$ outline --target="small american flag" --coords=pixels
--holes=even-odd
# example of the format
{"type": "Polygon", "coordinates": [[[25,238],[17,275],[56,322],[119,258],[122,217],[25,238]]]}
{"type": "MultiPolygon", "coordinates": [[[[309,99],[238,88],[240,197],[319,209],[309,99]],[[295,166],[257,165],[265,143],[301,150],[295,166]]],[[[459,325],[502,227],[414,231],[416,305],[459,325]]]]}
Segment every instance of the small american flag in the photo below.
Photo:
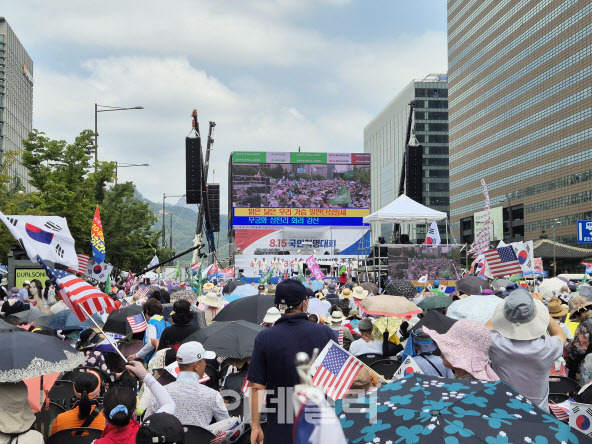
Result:
{"type": "Polygon", "coordinates": [[[144,332],[147,328],[147,323],[143,313],[141,313],[136,315],[127,317],[127,319],[132,329],[133,334],[134,333],[144,332]]]}
{"type": "Polygon", "coordinates": [[[321,389],[330,397],[335,400],[343,398],[351,386],[357,374],[363,367],[362,362],[339,346],[331,340],[325,347],[313,365],[313,384],[321,389]]]}
{"type": "Polygon", "coordinates": [[[67,270],[73,273],[77,273],[83,275],[86,273],[88,263],[90,259],[90,256],[85,254],[79,254],[77,255],[78,261],[78,267],[76,270],[72,269],[67,270]]]}
{"type": "Polygon", "coordinates": [[[109,313],[120,308],[121,304],[119,301],[115,301],[98,289],[92,286],[85,281],[63,270],[55,269],[48,267],[42,259],[38,255],[38,260],[45,270],[48,276],[60,290],[60,293],[64,302],[77,317],[79,321],[83,322],[87,317],[86,313],[90,315],[101,312],[105,312],[109,313]]]}
{"type": "Polygon", "coordinates": [[[344,333],[343,329],[340,329],[338,332],[338,342],[341,347],[343,347],[344,333]]]}
{"type": "Polygon", "coordinates": [[[248,378],[248,375],[246,375],[242,385],[241,388],[241,392],[243,393],[244,397],[249,397],[250,391],[250,384],[247,378],[248,378]]]}
{"type": "Polygon", "coordinates": [[[483,254],[486,260],[492,275],[495,277],[499,277],[518,273],[522,273],[522,268],[514,251],[511,245],[486,251],[483,254]]]}
{"type": "Polygon", "coordinates": [[[146,287],[142,289],[138,289],[136,293],[140,295],[142,297],[140,298],[145,298],[149,290],[149,288],[147,285],[146,287]]]}

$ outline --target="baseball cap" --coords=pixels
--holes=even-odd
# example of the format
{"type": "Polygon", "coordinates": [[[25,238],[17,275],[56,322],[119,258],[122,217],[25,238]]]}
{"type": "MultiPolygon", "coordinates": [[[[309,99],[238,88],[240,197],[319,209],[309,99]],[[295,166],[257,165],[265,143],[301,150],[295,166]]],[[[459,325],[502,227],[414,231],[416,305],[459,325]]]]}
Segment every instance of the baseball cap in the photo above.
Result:
{"type": "Polygon", "coordinates": [[[306,287],[299,281],[292,279],[288,279],[281,282],[277,285],[274,300],[275,304],[281,312],[286,310],[288,308],[295,307],[302,303],[308,296],[306,287]]]}
{"type": "Polygon", "coordinates": [[[178,349],[176,359],[179,364],[189,364],[197,362],[203,359],[216,359],[216,354],[211,351],[206,351],[201,343],[196,341],[191,341],[181,345],[178,349]]]}
{"type": "Polygon", "coordinates": [[[23,286],[26,285],[30,285],[30,281],[26,280],[23,282],[23,286]]]}
{"type": "Polygon", "coordinates": [[[149,443],[170,443],[185,444],[185,434],[183,426],[179,420],[173,415],[166,413],[155,413],[146,419],[139,428],[136,435],[136,443],[140,444],[149,443]]]}

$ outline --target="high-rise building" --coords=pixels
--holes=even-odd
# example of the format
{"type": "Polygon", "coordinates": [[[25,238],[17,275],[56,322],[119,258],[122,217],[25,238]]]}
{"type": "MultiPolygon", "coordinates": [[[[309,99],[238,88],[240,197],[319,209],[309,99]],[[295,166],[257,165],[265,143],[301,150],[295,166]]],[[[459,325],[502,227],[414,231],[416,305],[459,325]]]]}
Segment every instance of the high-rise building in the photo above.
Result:
{"type": "MultiPolygon", "coordinates": [[[[32,128],[33,96],[33,62],[4,17],[0,17],[0,162],[6,161],[5,152],[19,152],[23,150],[22,140],[27,138],[32,128]]],[[[27,171],[20,163],[20,156],[17,157],[10,167],[11,174],[15,180],[15,185],[22,185],[26,191],[30,191],[27,171]]]]}
{"type": "MultiPolygon", "coordinates": [[[[420,165],[410,165],[417,173],[413,181],[418,180],[420,199],[405,191],[408,196],[414,198],[424,205],[440,211],[449,212],[448,160],[448,83],[446,74],[432,74],[421,80],[413,80],[364,128],[364,151],[371,154],[371,212],[377,211],[398,197],[410,108],[409,103],[415,101],[414,117],[415,127],[415,136],[422,148],[420,165]]],[[[409,226],[402,229],[410,235],[411,240],[424,240],[426,232],[426,226],[409,226]]],[[[384,236],[387,242],[393,234],[393,224],[383,224],[380,230],[373,231],[373,237],[384,236]]],[[[445,223],[443,221],[440,232],[445,240],[445,223]]]]}
{"type": "Polygon", "coordinates": [[[484,209],[484,198],[480,181],[486,180],[492,207],[502,207],[504,240],[529,240],[556,234],[556,241],[576,245],[576,220],[592,218],[592,26],[592,5],[590,1],[566,0],[561,1],[493,0],[448,0],[448,34],[450,141],[450,202],[452,230],[462,241],[471,242],[474,237],[473,214],[484,209]]]}

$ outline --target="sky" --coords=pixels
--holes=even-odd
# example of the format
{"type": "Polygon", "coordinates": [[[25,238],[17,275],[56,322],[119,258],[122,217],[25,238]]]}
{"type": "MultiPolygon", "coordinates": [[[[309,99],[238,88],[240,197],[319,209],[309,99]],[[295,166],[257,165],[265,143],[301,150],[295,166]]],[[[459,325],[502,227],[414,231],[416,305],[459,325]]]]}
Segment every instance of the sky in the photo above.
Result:
{"type": "Polygon", "coordinates": [[[197,108],[204,145],[209,121],[217,122],[208,181],[221,183],[221,211],[226,211],[228,159],[231,151],[292,151],[363,152],[363,129],[412,79],[420,79],[431,73],[446,73],[446,2],[442,0],[229,0],[220,1],[190,0],[161,1],[139,0],[88,2],[73,0],[5,0],[0,10],[34,61],[34,109],[33,126],[53,138],[71,141],[84,129],[94,129],[94,104],[125,107],[144,106],[143,110],[105,112],[98,115],[99,159],[134,164],[149,163],[149,167],[120,168],[119,181],[133,181],[144,197],[161,202],[163,193],[174,195],[185,193],[185,137],[191,132],[191,111],[197,108]]]}

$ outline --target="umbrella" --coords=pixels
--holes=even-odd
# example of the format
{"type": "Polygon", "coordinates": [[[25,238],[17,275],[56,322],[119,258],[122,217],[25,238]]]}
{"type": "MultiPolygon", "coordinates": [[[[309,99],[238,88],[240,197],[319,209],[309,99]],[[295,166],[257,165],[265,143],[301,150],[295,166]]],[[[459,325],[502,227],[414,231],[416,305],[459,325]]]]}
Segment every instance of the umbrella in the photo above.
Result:
{"type": "Polygon", "coordinates": [[[497,306],[503,303],[503,299],[493,295],[473,295],[466,298],[455,301],[447,308],[447,316],[454,319],[470,319],[478,321],[484,324],[491,319],[497,306]]]}
{"type": "Polygon", "coordinates": [[[7,267],[1,264],[0,265],[0,274],[7,274],[8,272],[7,267]]]}
{"type": "Polygon", "coordinates": [[[258,290],[252,286],[250,285],[241,285],[243,286],[239,286],[229,295],[233,296],[244,297],[249,296],[253,296],[258,294],[258,290]]]}
{"type": "Polygon", "coordinates": [[[558,278],[554,278],[544,279],[542,283],[539,286],[540,289],[547,289],[552,292],[555,292],[558,296],[567,286],[566,282],[558,278]]]}
{"type": "Polygon", "coordinates": [[[130,325],[127,319],[127,317],[139,314],[143,312],[142,306],[134,304],[111,312],[110,313],[103,327],[104,331],[118,334],[127,335],[133,333],[130,325]]]}
{"type": "MultiPolygon", "coordinates": [[[[56,330],[82,330],[95,327],[95,324],[90,319],[80,322],[75,314],[69,310],[64,310],[52,316],[47,325],[47,326],[56,330]]],[[[99,326],[102,326],[104,323],[98,314],[93,314],[92,317],[99,326]]]]}
{"type": "Polygon", "coordinates": [[[437,333],[444,334],[448,331],[457,320],[449,317],[439,312],[434,310],[430,310],[424,315],[418,323],[413,326],[412,331],[418,331],[424,326],[436,331],[437,333]]]}
{"type": "MultiPolygon", "coordinates": [[[[194,315],[192,320],[191,320],[190,324],[198,328],[204,328],[206,325],[205,314],[202,310],[198,310],[193,304],[190,308],[194,315]]],[[[171,312],[173,311],[173,307],[174,303],[167,304],[163,304],[163,315],[167,321],[173,324],[171,317],[171,312]]]]}
{"type": "Polygon", "coordinates": [[[512,283],[512,281],[504,279],[497,279],[493,281],[491,285],[493,290],[497,290],[501,287],[506,287],[512,283]]]}
{"type": "Polygon", "coordinates": [[[224,321],[228,321],[243,320],[259,324],[263,322],[263,319],[268,309],[274,306],[274,298],[267,295],[257,295],[242,298],[231,302],[218,313],[213,320],[217,322],[224,321]]]}
{"type": "Polygon", "coordinates": [[[388,327],[389,339],[392,342],[398,343],[398,338],[396,341],[393,336],[397,333],[402,323],[403,318],[399,317],[392,317],[382,317],[376,320],[373,325],[372,335],[374,339],[381,341],[383,340],[383,334],[388,327]]]}
{"type": "Polygon", "coordinates": [[[512,274],[509,279],[512,282],[517,283],[521,281],[522,279],[522,275],[520,274],[512,274]]]}
{"type": "Polygon", "coordinates": [[[9,315],[7,320],[16,320],[19,324],[24,323],[28,324],[35,323],[36,326],[43,325],[47,325],[52,316],[52,315],[44,313],[39,310],[33,307],[32,309],[9,315]]]}
{"type": "Polygon", "coordinates": [[[163,290],[163,288],[158,285],[152,284],[147,286],[148,288],[148,293],[146,294],[150,295],[154,293],[156,291],[162,292],[163,290]]]}
{"type": "Polygon", "coordinates": [[[314,281],[310,281],[310,287],[315,293],[318,291],[323,289],[324,285],[322,281],[312,280],[314,281]]]}
{"type": "Polygon", "coordinates": [[[372,293],[376,296],[379,292],[378,288],[376,285],[376,284],[369,282],[364,282],[360,284],[362,285],[360,286],[370,293],[372,293]]]}
{"type": "Polygon", "coordinates": [[[255,339],[258,333],[266,329],[266,328],[260,325],[245,321],[239,320],[240,321],[216,322],[205,328],[197,331],[188,336],[183,342],[196,341],[200,342],[206,350],[214,351],[219,356],[241,359],[251,356],[253,351],[255,339]]]}
{"type": "Polygon", "coordinates": [[[25,331],[20,328],[3,320],[4,319],[0,319],[0,334],[1,332],[14,331],[25,331]]]}
{"type": "Polygon", "coordinates": [[[438,289],[432,289],[431,288],[430,293],[440,296],[447,296],[447,294],[445,292],[438,289]]]}
{"type": "Polygon", "coordinates": [[[476,295],[480,294],[482,290],[491,289],[489,283],[485,280],[476,276],[468,276],[457,281],[456,288],[460,293],[472,295],[476,295]]]}
{"type": "Polygon", "coordinates": [[[507,383],[503,382],[471,381],[443,378],[415,374],[409,377],[390,383],[362,398],[346,398],[335,402],[334,409],[349,443],[381,443],[388,442],[406,444],[439,443],[486,443],[493,444],[514,443],[589,442],[589,438],[534,405],[507,383]]]}
{"type": "Polygon", "coordinates": [[[422,310],[406,298],[401,296],[379,295],[363,299],[358,305],[367,315],[390,316],[396,316],[403,317],[421,313],[422,310]]]}
{"type": "Polygon", "coordinates": [[[223,294],[230,294],[239,286],[245,285],[245,281],[235,280],[231,280],[233,281],[229,281],[224,287],[223,290],[223,294]]]}
{"type": "Polygon", "coordinates": [[[418,303],[418,307],[422,309],[424,313],[430,310],[449,307],[453,301],[451,297],[445,296],[435,296],[426,298],[418,303]]]}
{"type": "Polygon", "coordinates": [[[77,352],[69,345],[56,337],[26,332],[10,332],[0,333],[0,371],[0,382],[15,382],[43,375],[70,370],[85,362],[85,356],[77,352]]]}
{"type": "Polygon", "coordinates": [[[192,290],[183,290],[179,291],[171,292],[170,297],[171,302],[174,302],[178,300],[186,300],[190,302],[191,303],[195,303],[197,300],[197,293],[192,290]]]}
{"type": "Polygon", "coordinates": [[[387,284],[383,294],[392,295],[403,296],[409,299],[413,299],[418,293],[416,289],[411,281],[403,280],[392,280],[387,284]]]}

